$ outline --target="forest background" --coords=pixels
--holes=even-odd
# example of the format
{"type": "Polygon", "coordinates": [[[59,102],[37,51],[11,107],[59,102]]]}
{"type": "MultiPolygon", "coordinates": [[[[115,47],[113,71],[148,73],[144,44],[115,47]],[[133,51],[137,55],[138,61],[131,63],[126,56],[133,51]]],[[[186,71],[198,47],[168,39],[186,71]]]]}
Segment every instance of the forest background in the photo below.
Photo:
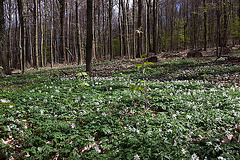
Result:
{"type": "MultiPolygon", "coordinates": [[[[26,69],[33,67],[37,69],[40,67],[53,66],[60,63],[83,65],[85,58],[88,65],[93,61],[106,60],[111,60],[120,58],[133,59],[142,57],[142,55],[148,56],[148,53],[155,53],[181,51],[188,49],[205,50],[215,47],[217,49],[215,56],[221,57],[223,47],[233,47],[240,44],[240,0],[98,0],[90,1],[87,7],[87,0],[53,0],[49,1],[43,0],[1,0],[0,4],[1,18],[1,26],[0,24],[1,35],[0,66],[2,66],[6,74],[11,74],[13,69],[19,69],[24,73],[26,69]],[[91,32],[90,39],[87,38],[87,27],[91,32]],[[87,13],[91,17],[87,26],[87,13]],[[88,47],[92,48],[87,53],[88,47]]],[[[91,65],[87,70],[91,71],[91,65]]]]}

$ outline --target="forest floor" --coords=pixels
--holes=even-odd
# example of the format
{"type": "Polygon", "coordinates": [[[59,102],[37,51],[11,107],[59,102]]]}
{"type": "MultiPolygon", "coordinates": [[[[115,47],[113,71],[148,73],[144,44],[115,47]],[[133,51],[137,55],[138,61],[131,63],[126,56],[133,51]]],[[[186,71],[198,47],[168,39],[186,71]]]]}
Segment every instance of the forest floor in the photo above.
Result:
{"type": "MultiPolygon", "coordinates": [[[[85,66],[58,66],[52,69],[29,70],[23,75],[16,73],[10,76],[1,75],[0,84],[0,159],[97,159],[229,159],[240,159],[240,66],[239,61],[232,59],[211,57],[195,58],[185,58],[184,56],[172,58],[164,58],[159,54],[157,63],[145,63],[144,59],[130,60],[107,61],[93,64],[93,70],[91,77],[83,76],[76,76],[85,71],[85,66]]],[[[239,53],[234,55],[239,56],[239,53]]]]}

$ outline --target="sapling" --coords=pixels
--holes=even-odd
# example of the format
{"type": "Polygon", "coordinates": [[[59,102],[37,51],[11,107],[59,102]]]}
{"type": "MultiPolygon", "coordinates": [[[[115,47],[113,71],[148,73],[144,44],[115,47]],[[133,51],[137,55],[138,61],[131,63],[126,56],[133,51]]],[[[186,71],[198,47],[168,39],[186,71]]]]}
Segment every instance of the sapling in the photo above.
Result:
{"type": "Polygon", "coordinates": [[[148,102],[148,98],[151,98],[151,96],[147,96],[147,92],[149,88],[147,87],[146,82],[147,84],[146,80],[147,82],[146,71],[148,70],[152,70],[152,68],[148,67],[148,65],[152,65],[154,63],[150,62],[145,62],[142,64],[137,64],[136,66],[141,73],[143,78],[143,80],[137,82],[139,83],[136,85],[131,85],[131,87],[130,87],[133,92],[137,90],[141,92],[142,94],[143,92],[145,105],[147,108],[148,102]]]}

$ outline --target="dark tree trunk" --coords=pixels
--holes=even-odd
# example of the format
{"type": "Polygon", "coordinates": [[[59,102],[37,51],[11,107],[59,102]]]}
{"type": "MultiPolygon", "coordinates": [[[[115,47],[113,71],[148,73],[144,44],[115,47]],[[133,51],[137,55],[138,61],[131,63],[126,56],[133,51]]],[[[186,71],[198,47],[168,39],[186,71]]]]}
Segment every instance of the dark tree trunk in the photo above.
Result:
{"type": "Polygon", "coordinates": [[[92,24],[93,26],[92,19],[92,11],[93,5],[92,0],[87,0],[87,31],[86,48],[86,71],[90,73],[91,73],[92,69],[91,60],[92,62],[92,49],[93,37],[93,33],[92,33],[93,31],[92,26],[93,28],[92,24]]]}
{"type": "Polygon", "coordinates": [[[109,38],[109,48],[110,60],[114,59],[113,58],[112,43],[112,0],[109,0],[109,35],[110,33],[109,38]]]}
{"type": "Polygon", "coordinates": [[[65,64],[67,61],[65,46],[65,0],[59,0],[60,4],[60,24],[61,28],[60,33],[60,54],[61,52],[62,62],[63,60],[65,64]]]}
{"type": "Polygon", "coordinates": [[[156,0],[153,0],[153,51],[155,54],[156,56],[157,52],[157,37],[156,30],[157,32],[156,28],[157,24],[156,13],[156,0]]]}
{"type": "Polygon", "coordinates": [[[2,61],[3,66],[3,70],[5,74],[11,74],[11,70],[9,64],[9,60],[8,62],[7,55],[5,41],[5,20],[3,14],[4,16],[4,1],[2,0],[0,2],[0,16],[1,14],[0,19],[0,58],[1,58],[3,62],[2,61]]]}
{"type": "Polygon", "coordinates": [[[39,69],[39,65],[38,50],[38,0],[34,0],[34,19],[35,31],[34,35],[35,33],[35,44],[34,48],[35,52],[35,66],[37,70],[39,69]]]}
{"type": "Polygon", "coordinates": [[[206,0],[203,0],[203,5],[204,9],[203,7],[204,11],[204,51],[208,50],[207,49],[207,15],[206,4],[206,0]]]}

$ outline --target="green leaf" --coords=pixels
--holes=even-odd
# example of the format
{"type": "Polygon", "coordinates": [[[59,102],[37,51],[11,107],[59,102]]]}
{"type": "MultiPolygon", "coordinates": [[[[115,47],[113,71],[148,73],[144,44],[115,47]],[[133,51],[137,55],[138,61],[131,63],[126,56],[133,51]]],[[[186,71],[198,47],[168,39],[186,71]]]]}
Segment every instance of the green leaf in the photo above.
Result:
{"type": "Polygon", "coordinates": [[[151,62],[147,62],[147,65],[153,65],[153,63],[151,62]]]}
{"type": "Polygon", "coordinates": [[[137,64],[135,67],[139,68],[138,69],[142,67],[144,65],[140,64],[137,64]]]}
{"type": "Polygon", "coordinates": [[[80,72],[75,75],[78,77],[87,76],[88,77],[89,76],[87,72],[80,72]]]}
{"type": "Polygon", "coordinates": [[[143,74],[145,74],[146,70],[146,68],[143,69],[143,74]]]}

